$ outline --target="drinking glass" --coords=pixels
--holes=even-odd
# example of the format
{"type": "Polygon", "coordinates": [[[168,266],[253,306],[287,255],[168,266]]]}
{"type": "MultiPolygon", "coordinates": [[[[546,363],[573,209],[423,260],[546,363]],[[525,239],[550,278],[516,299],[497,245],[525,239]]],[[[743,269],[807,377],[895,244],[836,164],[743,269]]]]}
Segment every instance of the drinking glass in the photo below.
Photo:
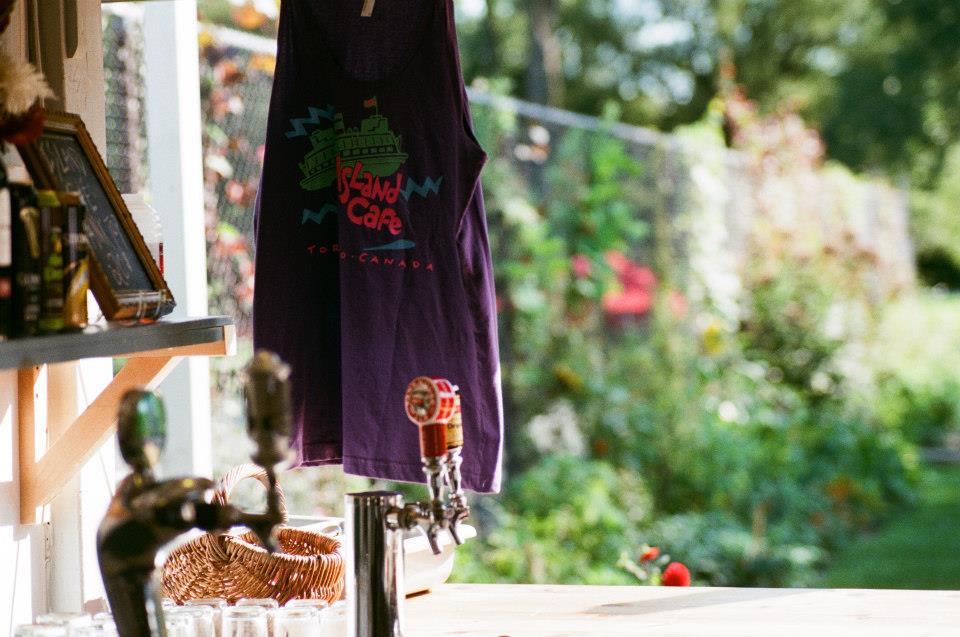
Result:
{"type": "Polygon", "coordinates": [[[277,609],[280,606],[276,599],[270,598],[244,598],[238,600],[236,603],[236,607],[251,607],[249,606],[261,607],[267,610],[277,609]]]}
{"type": "Polygon", "coordinates": [[[196,637],[195,624],[193,617],[180,614],[182,615],[169,615],[165,616],[165,624],[167,633],[167,637],[196,637]]]}
{"type": "Polygon", "coordinates": [[[201,598],[188,600],[185,604],[185,607],[208,607],[213,609],[214,614],[213,619],[214,625],[214,629],[216,637],[221,637],[222,621],[222,610],[228,607],[228,602],[222,598],[201,598]]]}
{"type": "Polygon", "coordinates": [[[284,608],[313,608],[318,612],[319,626],[322,629],[326,620],[330,605],[325,599],[295,599],[287,602],[284,608]]]}
{"type": "Polygon", "coordinates": [[[185,601],[185,606],[207,606],[219,609],[229,606],[227,600],[223,598],[198,598],[185,601]]]}
{"type": "Polygon", "coordinates": [[[319,637],[321,626],[320,615],[316,609],[311,607],[285,607],[271,611],[274,621],[273,637],[319,637]]]}
{"type": "Polygon", "coordinates": [[[214,608],[207,606],[176,606],[164,610],[168,617],[181,615],[191,617],[194,622],[194,628],[196,637],[216,637],[215,620],[215,612],[214,608]]]}
{"type": "Polygon", "coordinates": [[[266,611],[263,607],[255,606],[243,606],[222,609],[222,637],[269,637],[266,611]]]}
{"type": "Polygon", "coordinates": [[[341,600],[331,605],[325,612],[321,626],[320,637],[344,637],[347,632],[347,607],[345,601],[341,600]]]}
{"type": "Polygon", "coordinates": [[[14,637],[66,637],[67,633],[67,627],[48,624],[33,624],[29,625],[22,625],[15,629],[14,637]]]}
{"type": "Polygon", "coordinates": [[[37,617],[36,624],[45,625],[61,626],[65,628],[68,635],[75,629],[91,625],[92,619],[90,615],[86,613],[66,612],[54,612],[44,614],[37,617]]]}
{"type": "Polygon", "coordinates": [[[267,618],[268,629],[269,633],[273,633],[273,618],[269,611],[279,608],[279,603],[274,598],[244,598],[238,600],[236,603],[236,607],[258,607],[263,609],[268,613],[267,618]]]}
{"type": "Polygon", "coordinates": [[[106,624],[94,624],[69,631],[69,637],[117,637],[118,634],[113,623],[106,624]]]}
{"type": "Polygon", "coordinates": [[[108,612],[100,612],[93,615],[92,619],[92,623],[96,625],[100,625],[108,623],[114,624],[114,619],[112,613],[108,612]]]}
{"type": "Polygon", "coordinates": [[[285,605],[286,608],[296,608],[307,607],[314,608],[321,613],[331,605],[325,599],[294,599],[289,601],[285,605]]]}

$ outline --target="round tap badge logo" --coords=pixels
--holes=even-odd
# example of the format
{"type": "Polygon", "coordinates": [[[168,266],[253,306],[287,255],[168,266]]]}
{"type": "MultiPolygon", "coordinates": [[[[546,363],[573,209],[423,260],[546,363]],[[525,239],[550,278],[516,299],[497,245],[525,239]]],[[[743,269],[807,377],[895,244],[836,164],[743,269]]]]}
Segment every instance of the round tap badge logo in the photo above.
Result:
{"type": "Polygon", "coordinates": [[[452,417],[455,409],[456,395],[451,383],[445,379],[422,376],[414,379],[409,384],[405,394],[405,408],[408,418],[417,425],[441,422],[445,423],[452,417]]]}

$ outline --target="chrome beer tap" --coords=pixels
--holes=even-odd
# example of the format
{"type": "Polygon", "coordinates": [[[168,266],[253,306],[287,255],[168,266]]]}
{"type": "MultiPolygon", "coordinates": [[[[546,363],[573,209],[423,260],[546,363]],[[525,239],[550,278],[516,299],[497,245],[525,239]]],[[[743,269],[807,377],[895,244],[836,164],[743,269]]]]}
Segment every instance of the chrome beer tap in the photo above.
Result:
{"type": "Polygon", "coordinates": [[[470,510],[462,486],[462,480],[461,467],[463,460],[461,456],[463,445],[463,433],[461,400],[458,387],[454,385],[455,399],[454,413],[446,425],[446,455],[444,460],[446,483],[450,496],[450,522],[448,528],[450,535],[457,545],[463,544],[458,532],[458,524],[468,517],[470,510]]]}
{"type": "Polygon", "coordinates": [[[349,637],[402,637],[404,587],[403,582],[403,533],[423,523],[433,554],[441,554],[440,535],[445,528],[458,545],[460,540],[455,527],[468,513],[460,479],[462,431],[456,423],[450,441],[448,437],[449,424],[457,412],[459,398],[455,386],[445,379],[422,376],[411,381],[405,393],[405,413],[419,429],[420,450],[429,498],[425,502],[405,503],[401,493],[385,491],[348,494],[345,499],[346,571],[346,587],[349,637]],[[445,484],[450,486],[451,503],[447,502],[444,495],[445,484]]]}
{"type": "Polygon", "coordinates": [[[287,444],[290,433],[288,369],[274,354],[259,352],[248,368],[245,383],[249,433],[258,447],[251,459],[266,470],[271,487],[268,491],[267,510],[263,513],[247,513],[227,504],[212,502],[214,483],[206,478],[155,479],[154,471],[166,439],[166,417],[163,403],[154,392],[133,389],[122,397],[118,419],[118,438],[121,454],[133,472],[121,481],[98,530],[97,539],[98,560],[107,595],[120,637],[165,637],[158,573],[165,546],[183,533],[194,528],[213,532],[224,531],[235,525],[243,525],[254,531],[268,551],[276,550],[274,530],[283,520],[276,489],[275,466],[287,459],[287,444]]]}
{"type": "Polygon", "coordinates": [[[445,379],[420,376],[409,383],[405,396],[405,408],[408,418],[419,428],[420,450],[429,498],[427,502],[416,504],[421,508],[416,517],[410,516],[411,528],[419,519],[427,523],[426,535],[434,554],[440,554],[439,535],[442,530],[450,527],[453,513],[444,496],[444,484],[448,482],[446,461],[447,449],[447,426],[455,413],[457,400],[456,387],[445,379]]]}

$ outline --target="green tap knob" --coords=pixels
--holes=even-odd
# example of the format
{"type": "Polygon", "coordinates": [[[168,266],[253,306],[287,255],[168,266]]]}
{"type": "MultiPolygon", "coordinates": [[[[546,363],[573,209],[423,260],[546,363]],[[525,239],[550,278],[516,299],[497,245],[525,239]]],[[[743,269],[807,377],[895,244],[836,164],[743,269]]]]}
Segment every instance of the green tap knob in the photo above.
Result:
{"type": "Polygon", "coordinates": [[[118,417],[118,440],[121,454],[126,463],[137,473],[151,472],[157,465],[166,440],[166,412],[162,401],[156,393],[144,390],[134,389],[127,392],[121,399],[118,417]]]}

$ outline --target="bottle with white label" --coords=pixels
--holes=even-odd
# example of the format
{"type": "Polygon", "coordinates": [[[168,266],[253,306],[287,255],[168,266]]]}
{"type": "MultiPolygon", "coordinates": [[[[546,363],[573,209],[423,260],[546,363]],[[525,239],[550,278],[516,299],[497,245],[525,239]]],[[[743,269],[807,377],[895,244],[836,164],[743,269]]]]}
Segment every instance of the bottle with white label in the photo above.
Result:
{"type": "Polygon", "coordinates": [[[146,202],[140,192],[121,195],[162,275],[164,267],[162,228],[158,212],[146,202]]]}
{"type": "Polygon", "coordinates": [[[7,180],[7,174],[4,164],[0,160],[0,341],[4,341],[11,337],[13,316],[12,299],[13,284],[12,259],[12,202],[11,195],[7,180]]]}

